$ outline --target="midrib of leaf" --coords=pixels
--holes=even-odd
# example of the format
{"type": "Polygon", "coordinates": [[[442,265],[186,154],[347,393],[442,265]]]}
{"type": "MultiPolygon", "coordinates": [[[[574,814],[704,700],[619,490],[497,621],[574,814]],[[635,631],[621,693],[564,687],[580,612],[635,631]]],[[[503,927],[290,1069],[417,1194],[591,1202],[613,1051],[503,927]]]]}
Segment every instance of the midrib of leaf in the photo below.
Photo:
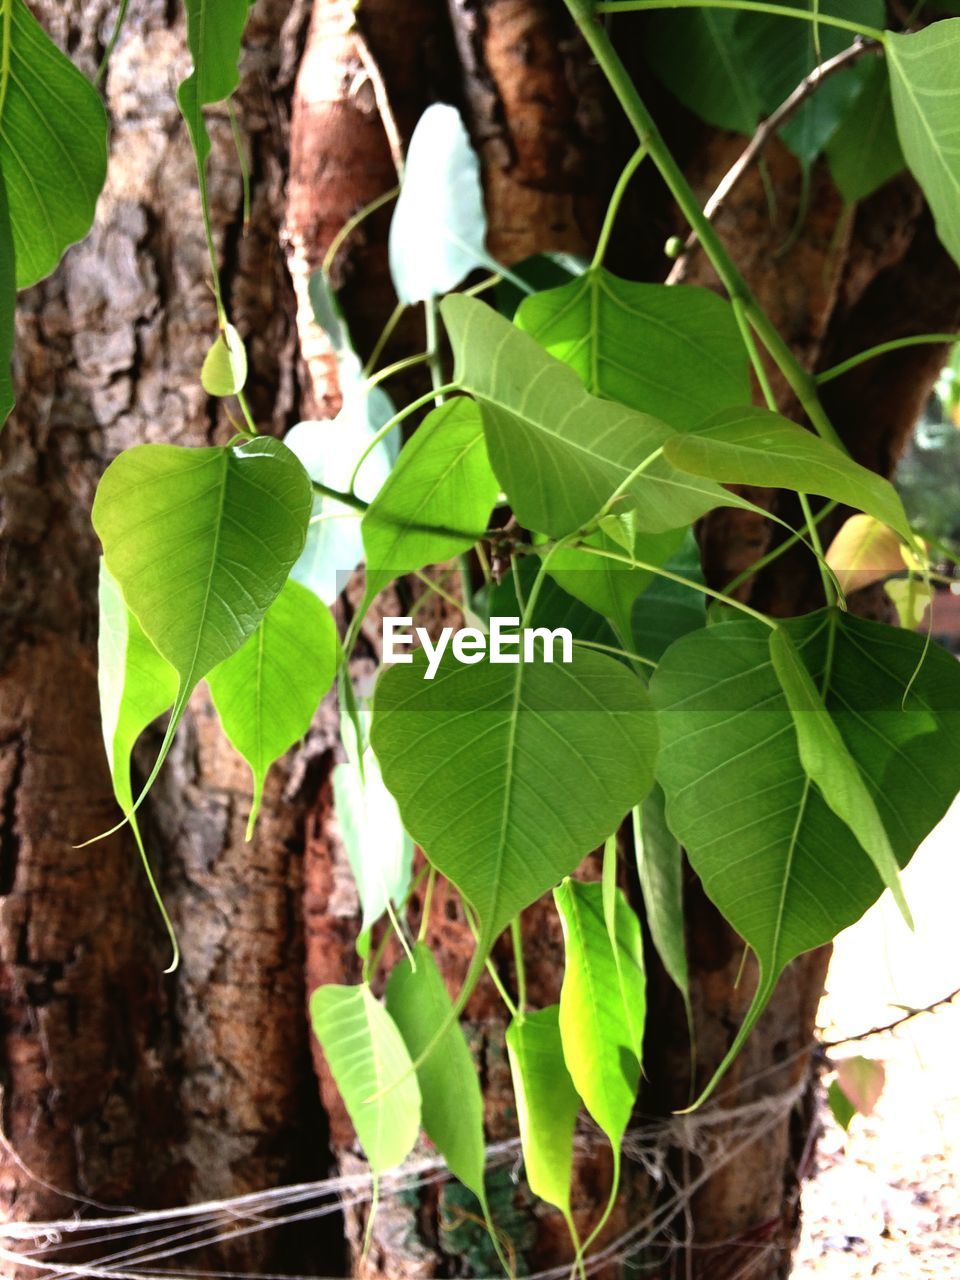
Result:
{"type": "MultiPolygon", "coordinates": [[[[375,516],[385,524],[393,527],[395,535],[391,546],[395,548],[405,535],[410,532],[442,534],[448,532],[452,535],[456,534],[456,530],[445,530],[438,526],[420,523],[406,517],[401,521],[375,511],[375,516]]],[[[429,502],[443,483],[468,455],[483,439],[483,433],[481,429],[471,442],[466,444],[436,479],[421,500],[421,506],[429,502]]],[[[462,536],[469,537],[469,533],[465,529],[462,536]]]]}
{"type": "Polygon", "coordinates": [[[13,0],[0,0],[0,43],[2,47],[0,51],[0,123],[2,123],[4,107],[10,76],[12,10],[13,0]]]}
{"type": "Polygon", "coordinates": [[[756,113],[749,101],[742,91],[742,78],[730,61],[727,49],[717,30],[718,16],[708,9],[701,10],[704,23],[708,28],[725,73],[737,99],[740,103],[746,118],[755,117],[756,113]]]}
{"type": "MultiPolygon", "coordinates": [[[[572,912],[578,933],[582,968],[589,991],[589,998],[594,1020],[599,1027],[600,1021],[600,1002],[597,996],[598,984],[592,965],[589,961],[576,893],[571,893],[569,897],[572,904],[572,912]]],[[[600,1071],[601,1085],[606,1101],[608,1111],[615,1109],[610,1093],[606,1054],[601,1059],[601,1067],[600,1071]]],[[[612,950],[617,944],[611,936],[610,941],[612,950]]]]}
{"type": "Polygon", "coordinates": [[[181,689],[181,696],[187,691],[192,690],[202,635],[208,612],[221,535],[230,461],[226,450],[222,456],[222,475],[216,521],[209,561],[209,568],[202,607],[197,618],[195,646],[188,677],[184,679],[181,689]]]}
{"type": "MultiPolygon", "coordinates": [[[[900,81],[908,95],[930,143],[931,148],[952,187],[960,194],[960,178],[954,175],[946,161],[944,152],[938,143],[936,135],[931,128],[925,112],[909,78],[903,71],[903,61],[898,54],[894,43],[886,43],[886,56],[896,63],[900,72],[900,81]]],[[[937,96],[957,96],[959,91],[948,91],[937,96]]],[[[928,97],[934,95],[928,90],[928,97]]]]}
{"type": "Polygon", "coordinates": [[[488,952],[494,940],[493,922],[498,912],[501,890],[505,841],[513,794],[513,778],[517,728],[519,713],[524,663],[518,662],[514,684],[507,747],[506,774],[504,789],[504,797],[496,858],[496,881],[490,919],[483,922],[483,935],[478,946],[478,951],[488,952]]]}

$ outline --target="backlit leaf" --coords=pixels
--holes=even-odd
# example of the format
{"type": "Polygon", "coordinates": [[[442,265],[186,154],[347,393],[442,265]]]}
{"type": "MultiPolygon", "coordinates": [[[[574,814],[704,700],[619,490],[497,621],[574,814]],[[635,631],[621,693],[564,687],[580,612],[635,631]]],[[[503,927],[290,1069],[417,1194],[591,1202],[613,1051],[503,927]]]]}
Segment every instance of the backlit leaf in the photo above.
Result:
{"type": "Polygon", "coordinates": [[[840,1060],[836,1065],[838,1085],[859,1114],[867,1116],[872,1114],[882,1093],[885,1080],[885,1070],[882,1062],[857,1055],[840,1060]]]}
{"type": "Polygon", "coordinates": [[[201,382],[204,389],[209,395],[220,397],[235,395],[244,388],[247,376],[247,354],[242,339],[233,325],[226,324],[213,343],[204,360],[201,372],[201,382]]]}
{"type": "Polygon", "coordinates": [[[317,988],[310,998],[311,1021],[372,1172],[381,1174],[402,1163],[416,1142],[420,1126],[421,1106],[420,1090],[410,1055],[399,1031],[387,1010],[374,996],[367,985],[351,987],[330,984],[317,988]]]}
{"type": "Polygon", "coordinates": [[[834,571],[844,593],[867,587],[905,569],[903,543],[895,532],[869,515],[855,514],[845,521],[829,546],[825,558],[827,563],[834,571]]]}
{"type": "Polygon", "coordinates": [[[681,846],[666,824],[664,795],[661,786],[655,785],[648,797],[633,812],[633,829],[636,863],[650,937],[667,974],[681,992],[690,1019],[688,962],[685,941],[685,927],[683,907],[683,860],[681,846]]]}
{"type": "MultiPolygon", "coordinates": [[[[476,1069],[459,1025],[450,1022],[438,1045],[417,1067],[422,1099],[422,1126],[456,1177],[481,1199],[485,1199],[484,1182],[485,1151],[483,1125],[483,1103],[476,1069]]],[[[417,1060],[450,1015],[451,1001],[431,950],[420,942],[414,947],[415,970],[406,957],[390,973],[386,994],[387,1008],[400,1030],[412,1058],[417,1060]]]]}
{"type": "Polygon", "coordinates": [[[336,669],[338,643],[335,624],[328,608],[297,582],[289,578],[257,627],[240,648],[211,671],[206,679],[227,738],[247,761],[253,773],[254,788],[246,836],[250,839],[260,806],[265,779],[270,766],[307,732],[317,707],[331,685],[336,669]]]}

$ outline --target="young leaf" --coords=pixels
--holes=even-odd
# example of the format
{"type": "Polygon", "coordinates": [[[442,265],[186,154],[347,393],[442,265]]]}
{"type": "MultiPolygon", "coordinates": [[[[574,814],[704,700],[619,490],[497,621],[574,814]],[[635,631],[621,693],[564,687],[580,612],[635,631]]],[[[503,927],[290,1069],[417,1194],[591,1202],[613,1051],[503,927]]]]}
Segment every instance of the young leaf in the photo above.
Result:
{"type": "Polygon", "coordinates": [[[3,174],[0,168],[0,428],[4,424],[15,402],[10,366],[14,344],[15,330],[16,282],[13,244],[3,174]]]}
{"type": "Polygon", "coordinates": [[[16,284],[21,290],[46,276],[55,268],[65,250],[88,234],[105,177],[107,154],[107,120],[100,97],[88,80],[48,37],[22,0],[4,0],[0,25],[0,175],[5,186],[16,271],[16,284]]]}
{"type": "Polygon", "coordinates": [[[709,482],[679,472],[660,455],[673,432],[659,420],[587,394],[573,370],[548,355],[537,343],[476,299],[451,295],[440,306],[456,358],[455,380],[480,402],[491,463],[521,524],[554,537],[563,537],[585,526],[619,490],[625,494],[621,509],[634,508],[637,530],[656,533],[682,526],[717,505],[745,506],[745,501],[709,482]]]}
{"type": "Polygon", "coordinates": [[[480,412],[473,401],[459,396],[433,410],[401,451],[396,466],[362,518],[361,526],[366,556],[366,591],[371,598],[393,579],[429,564],[440,563],[467,549],[484,533],[499,488],[488,461],[480,412]]]}
{"type": "MultiPolygon", "coordinates": [[[[680,639],[664,656],[649,686],[663,739],[657,774],[667,798],[667,819],[714,903],[757,955],[761,975],[752,1005],[731,1049],[703,1096],[710,1092],[752,1029],[785,965],[796,956],[827,941],[860,916],[882,892],[882,881],[849,826],[835,815],[802,765],[791,711],[771,662],[767,626],[749,621],[727,621],[680,639]]],[[[960,666],[944,651],[918,636],[829,609],[784,623],[876,805],[901,867],[951,804],[960,783],[960,666]]]]}
{"type": "Polygon", "coordinates": [[[511,1021],[505,1033],[517,1107],[518,1121],[527,1181],[534,1195],[557,1207],[571,1223],[570,1195],[574,1131],[580,1101],[564,1061],[559,1022],[559,1005],[553,1005],[511,1021]]]}
{"type": "MultiPolygon", "coordinates": [[[[456,1177],[483,1202],[485,1198],[484,1178],[485,1156],[482,1097],[476,1070],[460,1026],[451,1022],[435,1050],[423,1060],[417,1070],[422,1097],[422,1126],[456,1177]]],[[[420,942],[414,949],[415,970],[406,956],[392,971],[387,984],[386,1004],[403,1037],[412,1058],[419,1058],[451,1011],[451,1001],[431,950],[420,942]]]]}
{"type": "Polygon", "coordinates": [[[423,301],[452,291],[471,270],[490,262],[485,249],[486,219],[478,160],[457,109],[451,105],[436,103],[427,108],[417,123],[408,148],[401,186],[389,233],[389,267],[399,301],[408,304],[423,301]]]}
{"type": "Polygon", "coordinates": [[[932,211],[940,239],[955,260],[960,264],[960,218],[956,215],[960,196],[960,149],[956,144],[958,112],[960,108],[960,79],[956,73],[960,56],[960,18],[937,21],[919,31],[904,34],[889,32],[886,38],[886,53],[897,131],[907,164],[920,185],[932,211]]]}
{"type": "Polygon", "coordinates": [[[840,586],[845,593],[866,587],[904,570],[906,566],[902,549],[903,543],[896,533],[869,515],[855,514],[845,521],[829,546],[825,558],[827,563],[835,572],[840,586]]]}
{"type": "Polygon", "coordinates": [[[856,1111],[863,1115],[868,1116],[872,1114],[881,1095],[885,1081],[885,1069],[881,1062],[856,1055],[837,1062],[837,1083],[856,1111]]]}
{"type": "Polygon", "coordinates": [[[836,1079],[830,1082],[827,1092],[827,1100],[832,1116],[844,1131],[848,1131],[851,1122],[857,1112],[856,1108],[847,1096],[836,1079]]]}
{"type": "Polygon", "coordinates": [[[646,799],[633,810],[633,831],[636,863],[650,937],[667,974],[681,992],[687,1011],[688,1023],[691,1019],[688,962],[685,940],[685,925],[683,908],[682,847],[666,825],[665,800],[662,788],[656,784],[646,799]]]}
{"type": "Polygon", "coordinates": [[[204,389],[210,396],[223,397],[235,395],[243,389],[247,376],[247,354],[242,339],[233,325],[227,323],[207,353],[201,371],[201,382],[204,389]]]}
{"type": "MultiPolygon", "coordinates": [[[[864,780],[788,632],[780,626],[769,634],[771,661],[789,708],[796,733],[800,761],[808,778],[814,782],[827,805],[849,828],[870,858],[884,883],[890,890],[908,924],[912,922],[900,882],[897,859],[876,805],[864,780]]],[[[824,683],[829,686],[832,674],[832,655],[828,654],[824,683]]]]}
{"type": "Polygon", "coordinates": [[[565,968],[559,1007],[559,1023],[565,1061],[574,1085],[589,1113],[608,1137],[619,1161],[619,1148],[631,1115],[639,1082],[642,1035],[646,1001],[640,924],[619,888],[614,891],[615,950],[605,923],[602,885],[566,879],[553,892],[564,932],[565,968]]]}
{"type": "Polygon", "coordinates": [[[251,837],[260,806],[265,779],[270,766],[307,732],[317,707],[331,685],[336,670],[338,642],[335,624],[328,608],[297,582],[289,578],[251,636],[232,654],[208,673],[207,681],[226,736],[252,768],[254,785],[246,839],[251,837]]]}
{"type": "Polygon", "coordinates": [[[894,120],[889,78],[883,59],[869,59],[862,72],[863,88],[852,109],[848,110],[826,147],[826,155],[834,181],[845,200],[851,203],[866,198],[906,166],[898,139],[894,120]]]}
{"type": "Polygon", "coordinates": [[[376,689],[372,739],[387,785],[397,800],[405,825],[435,867],[458,887],[481,919],[480,955],[516,914],[561,880],[618,825],[625,812],[649,790],[657,746],[656,728],[643,685],[620,661],[575,647],[572,663],[462,664],[444,659],[432,681],[424,680],[425,656],[421,650],[409,665],[398,665],[382,673],[376,689]]]}
{"type": "Polygon", "coordinates": [[[654,415],[679,430],[695,426],[725,407],[749,403],[750,383],[747,359],[731,305],[706,288],[634,283],[620,279],[598,266],[563,287],[529,296],[520,307],[515,321],[552,355],[574,369],[590,394],[614,400],[636,410],[654,415]]]}
{"type": "Polygon", "coordinates": [[[673,437],[664,444],[665,455],[675,466],[717,481],[793,489],[834,499],[874,516],[909,540],[909,524],[899,496],[888,481],[855,462],[837,448],[802,427],[764,408],[728,410],[691,432],[673,437]]]}
{"type": "Polygon", "coordinates": [[[349,987],[330,984],[317,988],[310,998],[310,1014],[314,1030],[373,1173],[381,1174],[402,1163],[415,1144],[420,1127],[421,1095],[411,1059],[403,1039],[388,1011],[374,996],[367,985],[349,987]]]}

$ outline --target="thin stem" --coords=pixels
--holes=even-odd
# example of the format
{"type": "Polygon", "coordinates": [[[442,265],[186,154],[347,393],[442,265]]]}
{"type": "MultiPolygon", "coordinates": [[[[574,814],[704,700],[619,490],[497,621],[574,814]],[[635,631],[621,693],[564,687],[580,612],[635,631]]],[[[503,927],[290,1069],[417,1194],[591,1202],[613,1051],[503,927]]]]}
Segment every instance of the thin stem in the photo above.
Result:
{"type": "Polygon", "coordinates": [[[432,356],[428,350],[399,360],[379,370],[374,374],[367,377],[364,386],[364,391],[367,392],[375,386],[388,379],[408,369],[428,362],[432,356]]]}
{"type": "Polygon", "coordinates": [[[363,377],[369,377],[376,365],[384,349],[406,309],[406,303],[398,302],[388,318],[379,336],[372,352],[363,369],[363,377]]]}
{"type": "Polygon", "coordinates": [[[231,97],[227,103],[229,119],[241,177],[242,189],[243,232],[246,233],[249,227],[251,212],[251,190],[249,166],[245,147],[236,112],[231,97]]]}
{"type": "Polygon", "coordinates": [[[416,943],[421,944],[425,942],[428,928],[432,903],[436,880],[436,869],[430,866],[421,914],[421,918],[416,943]]]}
{"type": "Polygon", "coordinates": [[[366,511],[370,504],[352,492],[346,492],[330,487],[319,481],[313,480],[312,485],[314,492],[337,501],[362,513],[366,511]]]}
{"type": "Polygon", "coordinates": [[[246,425],[251,435],[257,436],[259,433],[244,393],[242,389],[237,391],[236,396],[239,406],[243,414],[246,425]]]}
{"type": "Polygon", "coordinates": [[[646,665],[652,668],[656,668],[656,662],[641,655],[613,646],[598,642],[593,642],[576,638],[572,640],[573,646],[596,650],[607,653],[646,665]]]}
{"type": "Polygon", "coordinates": [[[438,408],[444,401],[439,389],[443,386],[443,375],[439,344],[438,325],[438,310],[436,298],[432,296],[424,300],[425,327],[427,355],[432,386],[435,394],[435,403],[438,408]]]}
{"type": "Polygon", "coordinates": [[[465,290],[461,291],[463,297],[475,297],[500,283],[503,279],[502,274],[498,271],[486,277],[475,285],[465,290]]]}
{"type": "Polygon", "coordinates": [[[866,362],[882,355],[899,349],[922,345],[954,344],[960,341],[960,333],[934,333],[909,336],[885,342],[872,347],[814,376],[817,385],[823,385],[866,362]]]}
{"type": "Polygon", "coordinates": [[[628,186],[634,174],[646,155],[646,148],[641,144],[627,162],[619,177],[611,195],[591,265],[591,268],[597,268],[602,265],[620,206],[628,186]]]}
{"type": "Polygon", "coordinates": [[[105,75],[112,55],[122,30],[128,7],[128,0],[121,0],[116,19],[99,65],[94,78],[94,84],[99,87],[105,75]]]}
{"type": "Polygon", "coordinates": [[[457,611],[463,613],[463,602],[455,598],[452,594],[448,592],[438,583],[429,578],[423,571],[418,570],[414,572],[414,576],[429,589],[429,591],[437,595],[457,611]]]}
{"type": "Polygon", "coordinates": [[[827,568],[825,561],[823,547],[814,518],[808,495],[798,491],[798,497],[805,524],[804,529],[809,532],[810,541],[816,555],[824,592],[828,605],[834,605],[840,603],[841,607],[845,607],[845,600],[837,594],[834,581],[827,568]]]}
{"type": "MultiPolygon", "coordinates": [[[[776,560],[795,544],[803,541],[803,531],[794,531],[784,541],[742,571],[723,588],[727,594],[731,594],[748,579],[776,560]]],[[[814,524],[818,524],[837,508],[838,502],[830,501],[816,513],[813,519],[814,524]]]]}
{"type": "MultiPolygon", "coordinates": [[[[383,957],[384,952],[394,932],[392,922],[388,919],[387,924],[375,950],[369,958],[366,966],[371,976],[375,976],[383,957]]],[[[428,863],[417,874],[412,881],[403,902],[400,907],[401,912],[405,910],[413,894],[431,869],[428,863]]]]}
{"type": "MultiPolygon", "coordinates": [[[[644,145],[690,226],[696,231],[703,248],[731,298],[739,298],[752,327],[796,395],[815,430],[824,438],[841,448],[842,444],[817,399],[815,384],[762,310],[742,275],[730,257],[713,227],[703,213],[693,192],[638,93],[631,78],[605,30],[595,22],[587,0],[564,0],[619,101],[640,142],[644,145]]],[[[798,11],[780,9],[770,5],[775,11],[797,16],[798,11]]]]}
{"type": "Polygon", "coordinates": [[[484,963],[488,974],[512,1019],[516,1020],[521,1017],[520,1011],[509,994],[493,963],[492,959],[488,957],[484,963]]]}
{"type": "Polygon", "coordinates": [[[520,924],[520,915],[511,920],[510,929],[513,952],[517,992],[517,1009],[522,1014],[526,1007],[526,982],[525,965],[522,944],[522,936],[520,924]]]}
{"type": "Polygon", "coordinates": [[[881,42],[885,40],[885,32],[879,29],[821,12],[814,14],[806,10],[789,8],[760,0],[602,0],[594,6],[594,13],[620,13],[692,8],[699,9],[714,9],[755,12],[786,18],[794,18],[859,34],[881,42]]]}
{"type": "Polygon", "coordinates": [[[329,274],[339,249],[352,232],[367,218],[399,195],[400,189],[399,184],[367,203],[356,213],[344,223],[331,242],[322,261],[321,268],[325,275],[329,274]]]}
{"type": "Polygon", "coordinates": [[[354,494],[358,474],[366,459],[376,446],[397,426],[409,416],[434,401],[438,394],[446,395],[461,390],[458,383],[449,383],[435,391],[431,391],[418,398],[394,415],[373,436],[363,451],[351,475],[348,488],[354,494]]]}

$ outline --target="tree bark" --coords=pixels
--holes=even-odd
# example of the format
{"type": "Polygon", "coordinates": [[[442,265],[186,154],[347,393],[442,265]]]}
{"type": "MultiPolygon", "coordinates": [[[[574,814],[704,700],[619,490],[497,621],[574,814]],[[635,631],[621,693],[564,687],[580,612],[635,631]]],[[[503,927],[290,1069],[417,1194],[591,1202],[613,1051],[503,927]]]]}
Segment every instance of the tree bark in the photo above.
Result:
{"type": "MultiPolygon", "coordinates": [[[[319,981],[356,979],[357,900],[332,813],[329,778],[336,751],[336,714],[325,705],[303,747],[272,772],[255,840],[244,844],[248,772],[224,741],[202,688],[145,812],[145,835],[184,950],[180,970],[164,978],[165,942],[127,834],[78,850],[77,843],[112,825],[115,812],[99,737],[95,671],[97,546],[88,515],[97,478],[119,450],[140,442],[219,443],[233,432],[223,408],[203,394],[197,372],[216,328],[191,155],[171,90],[189,68],[181,19],[162,0],[135,0],[105,83],[112,128],[110,174],[93,233],[48,280],[20,299],[17,410],[1,437],[0,522],[5,580],[0,626],[0,1022],[4,1150],[0,1152],[0,1209],[10,1221],[42,1221],[74,1212],[77,1199],[168,1208],[362,1168],[349,1123],[307,1027],[306,996],[319,981]]],[[[437,98],[460,105],[483,161],[492,253],[508,263],[548,248],[586,254],[594,243],[610,186],[632,143],[560,5],[547,0],[366,0],[356,21],[348,0],[261,0],[252,11],[237,105],[250,159],[253,216],[247,232],[227,117],[213,111],[210,186],[226,298],[251,355],[250,400],[259,423],[279,435],[301,417],[331,417],[340,402],[332,351],[310,317],[306,283],[345,220],[396,183],[396,159],[422,109],[437,98]]],[[[776,144],[768,155],[781,221],[772,223],[755,173],[742,183],[717,224],[775,321],[811,368],[904,331],[956,327],[960,289],[911,181],[896,179],[850,216],[819,166],[813,174],[810,211],[787,254],[777,259],[800,203],[800,174],[776,144]]],[[[798,1178],[815,1117],[809,1100],[776,1110],[811,1078],[810,1040],[827,957],[819,951],[794,963],[728,1080],[720,1103],[769,1116],[764,1133],[697,1187],[686,1214],[661,1223],[688,1248],[644,1242],[635,1260],[658,1263],[664,1276],[785,1276],[798,1218],[798,1178]]],[[[319,1220],[298,1230],[241,1234],[185,1258],[187,1267],[336,1274],[344,1264],[372,1277],[490,1274],[493,1258],[469,1202],[451,1185],[383,1205],[367,1260],[359,1262],[362,1213],[319,1220]]],[[[938,351],[916,347],[830,385],[827,406],[857,458],[888,473],[938,369],[938,351]]],[[[688,934],[701,1077],[722,1057],[749,1002],[751,972],[737,983],[742,947],[687,876],[688,934]]],[[[386,263],[387,209],[366,221],[337,255],[333,274],[358,347],[368,353],[393,305],[386,263]]],[[[689,1094],[689,1053],[680,1003],[651,955],[651,1012],[642,1115],[665,1117],[689,1094]]],[[[663,1178],[633,1161],[604,1241],[643,1226],[671,1183],[694,1185],[705,1149],[675,1120],[655,1152],[663,1178]]],[[[627,276],[661,279],[674,215],[661,185],[642,170],[611,248],[611,265],[627,276]]],[[[505,1168],[495,1173],[490,1195],[528,1273],[569,1260],[565,1229],[505,1168]]],[[[497,997],[487,982],[470,1002],[468,1031],[483,1072],[489,1140],[514,1137],[515,1123],[497,997]]],[[[743,144],[695,125],[654,86],[648,86],[695,184],[706,196],[743,144]]],[[[771,525],[723,512],[702,522],[701,537],[709,578],[721,586],[766,550],[771,525]]],[[[93,71],[114,14],[110,3],[36,1],[37,16],[86,71],[93,71]]],[[[524,915],[532,1000],[557,998],[563,944],[552,910],[541,904],[524,915]]],[[[744,596],[780,615],[817,606],[818,581],[799,555],[745,585],[744,596]]],[[[474,944],[443,884],[435,896],[429,936],[452,989],[458,987],[474,944]]],[[[582,1230],[606,1199],[610,1166],[602,1144],[583,1141],[573,1199],[582,1230]]],[[[410,315],[395,335],[393,357],[420,349],[419,317],[410,315]]],[[[640,22],[624,30],[624,54],[639,65],[640,22]]],[[[736,1116],[712,1135],[725,1143],[741,1132],[736,1116]]],[[[715,284],[698,254],[689,279],[715,284]]],[[[147,769],[159,739],[151,734],[137,763],[147,769]]],[[[885,607],[875,591],[860,601],[863,610],[885,607]]],[[[510,956],[494,957],[509,982],[510,956]]],[[[414,376],[399,391],[423,390],[414,376]]]]}

